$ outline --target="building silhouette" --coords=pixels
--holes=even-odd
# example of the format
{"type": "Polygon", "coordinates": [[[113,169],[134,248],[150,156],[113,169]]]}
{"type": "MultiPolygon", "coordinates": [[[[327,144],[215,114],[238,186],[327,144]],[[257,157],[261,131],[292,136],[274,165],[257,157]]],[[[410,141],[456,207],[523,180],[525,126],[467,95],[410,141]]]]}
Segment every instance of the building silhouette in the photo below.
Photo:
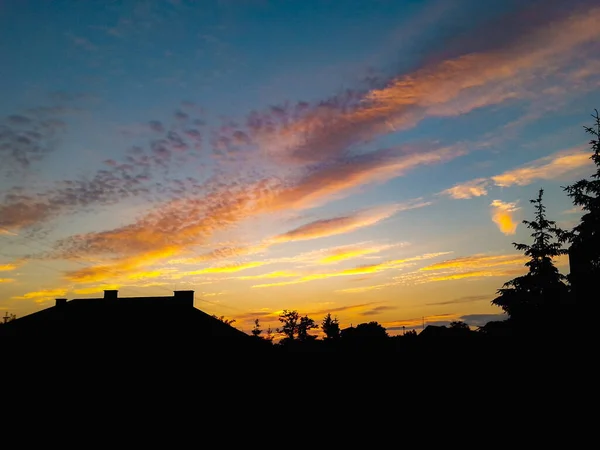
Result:
{"type": "Polygon", "coordinates": [[[174,291],[174,296],[148,297],[118,297],[118,290],[105,290],[103,298],[72,299],[58,298],[53,306],[9,322],[0,326],[0,337],[37,338],[59,338],[65,341],[80,342],[92,341],[121,342],[141,342],[154,340],[183,342],[201,347],[210,348],[252,346],[255,342],[250,336],[235,328],[194,307],[194,291],[174,291]]]}

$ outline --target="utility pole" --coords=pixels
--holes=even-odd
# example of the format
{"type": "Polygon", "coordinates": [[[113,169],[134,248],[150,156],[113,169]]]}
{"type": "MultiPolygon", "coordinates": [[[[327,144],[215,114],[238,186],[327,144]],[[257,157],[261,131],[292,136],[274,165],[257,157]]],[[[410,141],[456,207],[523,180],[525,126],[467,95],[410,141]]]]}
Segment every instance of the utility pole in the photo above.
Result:
{"type": "Polygon", "coordinates": [[[5,314],[3,318],[3,323],[7,323],[10,317],[8,314],[8,312],[5,312],[5,314]]]}
{"type": "Polygon", "coordinates": [[[422,318],[422,329],[423,331],[425,327],[424,326],[424,322],[425,324],[424,319],[424,315],[422,318]]]}

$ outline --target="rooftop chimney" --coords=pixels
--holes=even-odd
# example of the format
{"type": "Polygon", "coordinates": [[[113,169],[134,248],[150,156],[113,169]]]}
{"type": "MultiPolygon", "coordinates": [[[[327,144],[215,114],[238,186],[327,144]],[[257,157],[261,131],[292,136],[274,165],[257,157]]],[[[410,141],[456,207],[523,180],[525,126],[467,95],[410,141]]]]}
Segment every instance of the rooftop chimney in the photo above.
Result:
{"type": "Polygon", "coordinates": [[[65,305],[67,303],[67,299],[65,298],[58,298],[57,297],[55,306],[57,307],[61,307],[65,305]]]}
{"type": "Polygon", "coordinates": [[[178,304],[183,305],[181,306],[193,307],[194,303],[194,291],[192,290],[184,290],[180,291],[174,291],[174,298],[178,304]]]}
{"type": "Polygon", "coordinates": [[[117,299],[118,297],[118,290],[104,290],[104,299],[117,299]]]}

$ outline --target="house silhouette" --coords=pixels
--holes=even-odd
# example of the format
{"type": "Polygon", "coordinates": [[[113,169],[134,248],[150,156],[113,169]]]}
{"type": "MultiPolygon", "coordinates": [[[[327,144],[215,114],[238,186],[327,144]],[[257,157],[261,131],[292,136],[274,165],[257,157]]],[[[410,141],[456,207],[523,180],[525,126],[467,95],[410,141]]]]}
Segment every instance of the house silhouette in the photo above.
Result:
{"type": "Polygon", "coordinates": [[[207,347],[236,347],[255,344],[250,336],[235,328],[194,307],[194,290],[174,291],[174,296],[150,297],[118,297],[118,290],[105,290],[103,298],[72,299],[58,298],[53,306],[9,322],[0,327],[0,337],[39,338],[59,338],[75,342],[118,339],[122,342],[130,342],[159,339],[164,340],[176,340],[207,347]]]}

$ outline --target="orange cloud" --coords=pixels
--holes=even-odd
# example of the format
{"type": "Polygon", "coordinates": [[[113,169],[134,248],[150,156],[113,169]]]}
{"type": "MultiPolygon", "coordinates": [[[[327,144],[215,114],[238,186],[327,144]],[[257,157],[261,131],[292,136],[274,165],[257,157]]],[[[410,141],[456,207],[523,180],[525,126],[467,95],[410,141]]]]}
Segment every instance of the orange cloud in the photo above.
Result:
{"type": "Polygon", "coordinates": [[[191,275],[208,274],[228,273],[232,273],[249,269],[261,266],[267,264],[264,262],[251,262],[249,263],[235,264],[220,266],[210,267],[193,271],[184,272],[177,275],[187,276],[191,275]]]}
{"type": "Polygon", "coordinates": [[[434,276],[428,279],[431,281],[441,281],[454,280],[468,278],[497,277],[498,276],[509,276],[522,274],[524,270],[522,269],[515,269],[509,270],[501,269],[503,270],[487,271],[471,271],[434,276]]]}
{"type": "Polygon", "coordinates": [[[393,215],[401,209],[401,205],[391,205],[386,207],[374,208],[361,211],[345,216],[328,219],[317,220],[275,237],[270,240],[274,243],[280,243],[313,239],[341,234],[351,232],[361,228],[373,225],[393,215]]]}
{"type": "Polygon", "coordinates": [[[456,270],[461,270],[473,268],[505,266],[508,265],[522,265],[529,259],[521,254],[495,255],[476,254],[471,256],[461,257],[436,263],[419,269],[421,271],[437,271],[449,269],[456,270]]]}
{"type": "Polygon", "coordinates": [[[5,271],[11,271],[15,270],[21,266],[23,264],[15,262],[13,263],[0,264],[0,272],[5,271]]]}
{"type": "Polygon", "coordinates": [[[534,181],[540,179],[555,179],[579,169],[586,167],[591,166],[592,162],[588,151],[582,151],[581,148],[576,148],[557,153],[534,161],[523,167],[504,172],[503,174],[492,177],[492,179],[497,186],[504,187],[515,185],[521,186],[530,184],[534,181]]]}
{"type": "Polygon", "coordinates": [[[499,175],[493,176],[489,179],[481,178],[458,184],[440,193],[455,199],[467,199],[487,195],[489,185],[493,184],[500,187],[509,187],[515,185],[524,186],[540,179],[556,179],[577,171],[583,168],[591,166],[592,162],[587,151],[580,147],[566,150],[538,159],[518,168],[507,171],[499,175]]]}
{"type": "Polygon", "coordinates": [[[519,209],[516,205],[516,202],[510,203],[506,203],[500,200],[494,200],[491,204],[492,212],[492,219],[502,233],[509,235],[515,234],[519,222],[515,221],[512,214],[519,209]]]}
{"type": "MultiPolygon", "coordinates": [[[[468,278],[501,277],[514,276],[522,274],[526,272],[525,264],[529,259],[521,254],[494,255],[476,254],[471,256],[461,257],[444,261],[427,266],[416,271],[394,277],[395,284],[420,284],[424,283],[457,280],[468,278]]],[[[557,264],[563,263],[563,259],[557,259],[557,264]]]]}
{"type": "Polygon", "coordinates": [[[258,244],[260,245],[244,246],[233,246],[221,247],[206,253],[202,254],[197,257],[183,258],[167,261],[171,264],[192,264],[200,262],[244,256],[258,254],[268,249],[268,244],[258,244]]]}
{"type": "Polygon", "coordinates": [[[271,272],[263,274],[247,276],[241,276],[236,279],[243,280],[263,279],[278,278],[282,278],[297,277],[300,275],[297,273],[285,271],[274,271],[276,272],[271,272]]]}
{"type": "Polygon", "coordinates": [[[96,294],[103,295],[103,290],[114,290],[119,289],[120,285],[116,284],[103,285],[100,289],[98,286],[88,287],[76,289],[73,290],[74,293],[79,295],[96,294]]]}
{"type": "Polygon", "coordinates": [[[321,169],[300,180],[291,187],[281,190],[273,199],[272,209],[286,208],[303,209],[318,206],[337,198],[341,198],[353,189],[371,183],[382,183],[405,173],[419,166],[442,163],[464,155],[468,153],[466,147],[461,145],[436,149],[426,148],[406,148],[384,149],[346,159],[342,163],[321,169]]]}
{"type": "Polygon", "coordinates": [[[316,262],[320,264],[331,264],[350,259],[361,257],[367,255],[375,254],[392,247],[391,245],[385,245],[383,246],[368,247],[346,246],[330,250],[328,255],[323,257],[316,262]]]}
{"type": "Polygon", "coordinates": [[[429,66],[395,80],[388,87],[370,92],[365,101],[365,106],[351,113],[347,120],[357,126],[367,123],[376,130],[389,128],[396,129],[411,126],[424,117],[458,115],[486,105],[495,104],[516,96],[519,88],[529,81],[534,70],[544,70],[551,71],[558,65],[558,61],[565,61],[572,57],[575,48],[598,40],[600,33],[596,25],[600,17],[600,8],[592,8],[549,23],[536,29],[505,47],[493,51],[467,54],[429,66]]]}
{"type": "Polygon", "coordinates": [[[388,287],[396,285],[399,283],[391,282],[390,283],[386,283],[375,285],[359,287],[338,290],[335,292],[346,293],[362,293],[367,292],[373,290],[379,290],[388,287]]]}
{"type": "Polygon", "coordinates": [[[9,278],[0,278],[0,284],[5,283],[10,283],[15,281],[15,279],[9,278]]]}
{"type": "Polygon", "coordinates": [[[56,298],[65,297],[67,290],[65,289],[57,289],[47,289],[36,291],[29,292],[21,296],[13,297],[14,299],[21,300],[28,300],[33,299],[37,303],[39,303],[56,298]]]}
{"type": "Polygon", "coordinates": [[[326,273],[319,273],[306,275],[294,280],[272,283],[261,284],[251,286],[254,288],[272,287],[295,284],[317,280],[325,279],[335,277],[350,276],[375,273],[391,269],[403,267],[415,261],[419,261],[437,257],[451,252],[439,252],[437,253],[431,253],[403,259],[392,260],[377,264],[365,265],[339,271],[326,273]]]}
{"type": "MultiPolygon", "coordinates": [[[[284,120],[285,126],[266,124],[255,129],[276,131],[265,133],[264,137],[282,136],[283,141],[272,140],[273,146],[293,160],[320,163],[299,171],[301,175],[291,176],[283,181],[276,177],[249,182],[245,178],[228,183],[220,180],[166,203],[130,225],[105,232],[84,234],[62,241],[60,256],[68,258],[89,255],[96,257],[117,256],[126,258],[126,264],[114,262],[99,268],[72,272],[66,276],[73,280],[96,281],[132,270],[148,266],[128,259],[142,260],[154,251],[170,250],[172,255],[189,255],[189,249],[208,242],[215,233],[254,215],[284,210],[309,208],[342,196],[361,185],[383,182],[422,165],[444,162],[465,154],[469,151],[463,146],[430,149],[405,148],[384,149],[360,155],[347,155],[348,146],[382,134],[413,126],[427,116],[447,116],[461,114],[480,107],[525,95],[533,79],[537,84],[542,75],[554,71],[576,55],[583,45],[597,41],[600,34],[597,24],[600,17],[600,8],[593,8],[583,12],[570,15],[532,30],[519,40],[508,40],[492,51],[466,54],[455,58],[429,64],[411,73],[398,77],[383,88],[333,104],[325,103],[304,115],[304,105],[298,105],[296,120],[284,120]],[[195,198],[199,191],[205,194],[202,198],[195,198]]],[[[496,211],[495,220],[505,233],[516,228],[508,210],[500,208],[496,211]]],[[[324,229],[292,230],[300,233],[327,233],[324,229]]],[[[248,138],[236,132],[235,142],[248,142],[248,138]]],[[[562,163],[574,164],[572,159],[562,163]]]]}
{"type": "Polygon", "coordinates": [[[103,281],[109,278],[112,282],[125,276],[134,277],[137,272],[140,268],[149,266],[168,257],[173,255],[178,249],[173,247],[159,248],[157,250],[126,258],[114,260],[108,263],[76,270],[69,272],[65,275],[66,279],[72,282],[83,283],[93,283],[103,281]]]}

